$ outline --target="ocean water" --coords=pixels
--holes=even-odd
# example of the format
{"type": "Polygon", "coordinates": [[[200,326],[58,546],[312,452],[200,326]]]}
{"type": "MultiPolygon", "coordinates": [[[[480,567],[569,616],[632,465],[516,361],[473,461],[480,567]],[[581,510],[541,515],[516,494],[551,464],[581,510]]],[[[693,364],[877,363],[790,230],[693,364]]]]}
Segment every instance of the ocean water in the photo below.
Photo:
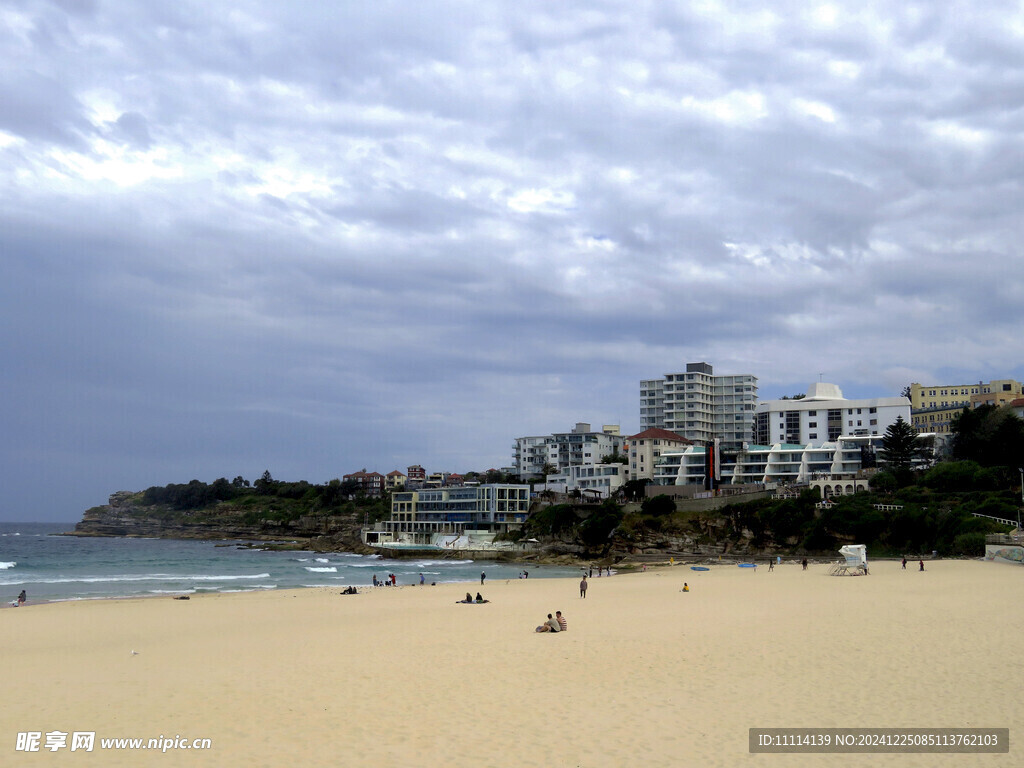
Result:
{"type": "Polygon", "coordinates": [[[578,567],[501,564],[493,561],[447,560],[425,558],[392,560],[343,552],[328,553],[259,551],[238,547],[243,542],[226,542],[162,539],[94,538],[55,535],[73,529],[75,523],[0,523],[0,600],[4,606],[15,600],[20,591],[25,589],[29,603],[70,600],[234,592],[311,587],[370,587],[374,574],[380,579],[393,572],[399,586],[419,583],[420,572],[428,583],[475,582],[479,588],[480,571],[486,572],[488,581],[517,578],[525,567],[531,578],[567,577],[580,574],[578,567]]]}

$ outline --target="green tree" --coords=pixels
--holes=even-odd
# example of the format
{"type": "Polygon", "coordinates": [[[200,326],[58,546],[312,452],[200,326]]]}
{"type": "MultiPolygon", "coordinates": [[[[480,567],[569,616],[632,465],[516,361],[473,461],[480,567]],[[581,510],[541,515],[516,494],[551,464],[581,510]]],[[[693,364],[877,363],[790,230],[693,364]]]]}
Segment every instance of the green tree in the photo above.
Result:
{"type": "Polygon", "coordinates": [[[966,408],[955,418],[951,428],[952,436],[952,455],[954,459],[975,461],[984,466],[1007,466],[1014,468],[1024,465],[1024,422],[1007,406],[984,405],[974,409],[966,408]]]}
{"type": "Polygon", "coordinates": [[[547,492],[547,481],[549,476],[557,473],[557,468],[551,464],[547,462],[545,462],[541,470],[544,480],[544,491],[547,492]]]}
{"type": "Polygon", "coordinates": [[[644,500],[641,506],[642,514],[653,516],[661,516],[673,513],[676,509],[676,505],[674,499],[667,495],[662,494],[644,500]]]}
{"type": "Polygon", "coordinates": [[[616,448],[612,453],[602,457],[600,461],[601,464],[611,464],[616,463],[624,465],[628,463],[628,457],[620,454],[616,448]]]}
{"type": "Polygon", "coordinates": [[[260,478],[254,482],[254,486],[258,493],[262,495],[273,495],[276,486],[276,482],[273,479],[269,470],[266,470],[260,478]]]}
{"type": "Polygon", "coordinates": [[[897,470],[910,468],[917,453],[917,434],[913,427],[906,422],[899,416],[896,421],[887,428],[882,440],[881,456],[890,469],[897,470]]]}
{"type": "Polygon", "coordinates": [[[635,479],[625,482],[621,488],[622,497],[629,501],[637,501],[643,499],[645,495],[645,488],[651,481],[647,479],[635,479]]]}

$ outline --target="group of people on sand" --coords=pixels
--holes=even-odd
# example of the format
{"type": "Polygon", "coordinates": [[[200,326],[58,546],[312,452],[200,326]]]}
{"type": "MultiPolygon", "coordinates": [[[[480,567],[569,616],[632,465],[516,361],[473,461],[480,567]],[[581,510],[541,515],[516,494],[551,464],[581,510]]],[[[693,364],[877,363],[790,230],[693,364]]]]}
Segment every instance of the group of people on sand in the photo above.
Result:
{"type": "Polygon", "coordinates": [[[27,599],[26,592],[25,590],[21,590],[21,591],[16,599],[10,603],[12,607],[19,607],[24,605],[27,599]]]}
{"type": "Polygon", "coordinates": [[[487,603],[490,601],[483,598],[480,592],[477,593],[475,598],[470,594],[472,593],[467,592],[464,600],[458,601],[458,603],[469,604],[474,604],[487,603]]]}
{"type": "MultiPolygon", "coordinates": [[[[919,571],[924,571],[925,569],[923,558],[919,560],[919,571]]],[[[907,561],[906,557],[902,557],[902,569],[906,571],[907,565],[907,561]]]]}
{"type": "Polygon", "coordinates": [[[376,574],[373,574],[372,581],[374,587],[381,586],[397,586],[396,576],[394,573],[390,573],[382,580],[378,580],[376,574]]]}
{"type": "Polygon", "coordinates": [[[550,614],[547,615],[547,620],[542,624],[537,627],[535,631],[539,633],[548,632],[562,632],[567,631],[567,621],[560,611],[555,611],[555,618],[550,614]]]}

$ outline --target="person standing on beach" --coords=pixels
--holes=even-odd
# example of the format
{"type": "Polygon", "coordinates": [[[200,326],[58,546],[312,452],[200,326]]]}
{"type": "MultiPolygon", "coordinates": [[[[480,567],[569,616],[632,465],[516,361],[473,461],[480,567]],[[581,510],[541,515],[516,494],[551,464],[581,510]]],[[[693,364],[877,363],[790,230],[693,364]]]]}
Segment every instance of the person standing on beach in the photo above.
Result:
{"type": "Polygon", "coordinates": [[[905,555],[902,559],[902,569],[906,571],[907,561],[905,557],[905,555]]]}
{"type": "Polygon", "coordinates": [[[483,572],[481,572],[481,582],[480,580],[481,585],[483,585],[486,577],[486,574],[483,572]]]}
{"type": "Polygon", "coordinates": [[[419,573],[419,584],[424,586],[425,580],[423,573],[419,573]]]}
{"type": "Polygon", "coordinates": [[[805,557],[802,561],[802,570],[807,570],[808,565],[808,561],[805,557]]]}
{"type": "Polygon", "coordinates": [[[588,588],[587,576],[584,574],[582,579],[580,583],[580,594],[581,598],[586,598],[587,586],[588,588]]]}
{"type": "Polygon", "coordinates": [[[769,570],[770,572],[774,570],[774,566],[775,562],[774,559],[770,559],[769,562],[769,570]]]}
{"type": "Polygon", "coordinates": [[[26,592],[23,588],[20,593],[17,599],[17,603],[19,606],[24,605],[27,599],[26,592]]]}
{"type": "Polygon", "coordinates": [[[919,571],[923,572],[925,569],[923,559],[919,559],[919,571]]]}

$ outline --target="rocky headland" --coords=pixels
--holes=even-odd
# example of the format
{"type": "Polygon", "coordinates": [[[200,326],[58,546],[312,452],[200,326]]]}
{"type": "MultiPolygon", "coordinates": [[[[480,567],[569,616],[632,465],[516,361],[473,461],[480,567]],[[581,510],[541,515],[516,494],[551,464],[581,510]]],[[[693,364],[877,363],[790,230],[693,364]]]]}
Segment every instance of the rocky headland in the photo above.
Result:
{"type": "Polygon", "coordinates": [[[367,554],[371,551],[360,540],[361,517],[356,512],[325,515],[307,514],[288,520],[275,519],[272,509],[262,510],[251,505],[243,506],[225,502],[201,509],[177,510],[165,505],[146,505],[141,493],[123,491],[111,494],[108,504],[91,508],[85,512],[82,519],[68,535],[83,536],[138,537],[220,540],[243,540],[256,543],[263,548],[291,548],[322,552],[343,551],[367,554]]]}

